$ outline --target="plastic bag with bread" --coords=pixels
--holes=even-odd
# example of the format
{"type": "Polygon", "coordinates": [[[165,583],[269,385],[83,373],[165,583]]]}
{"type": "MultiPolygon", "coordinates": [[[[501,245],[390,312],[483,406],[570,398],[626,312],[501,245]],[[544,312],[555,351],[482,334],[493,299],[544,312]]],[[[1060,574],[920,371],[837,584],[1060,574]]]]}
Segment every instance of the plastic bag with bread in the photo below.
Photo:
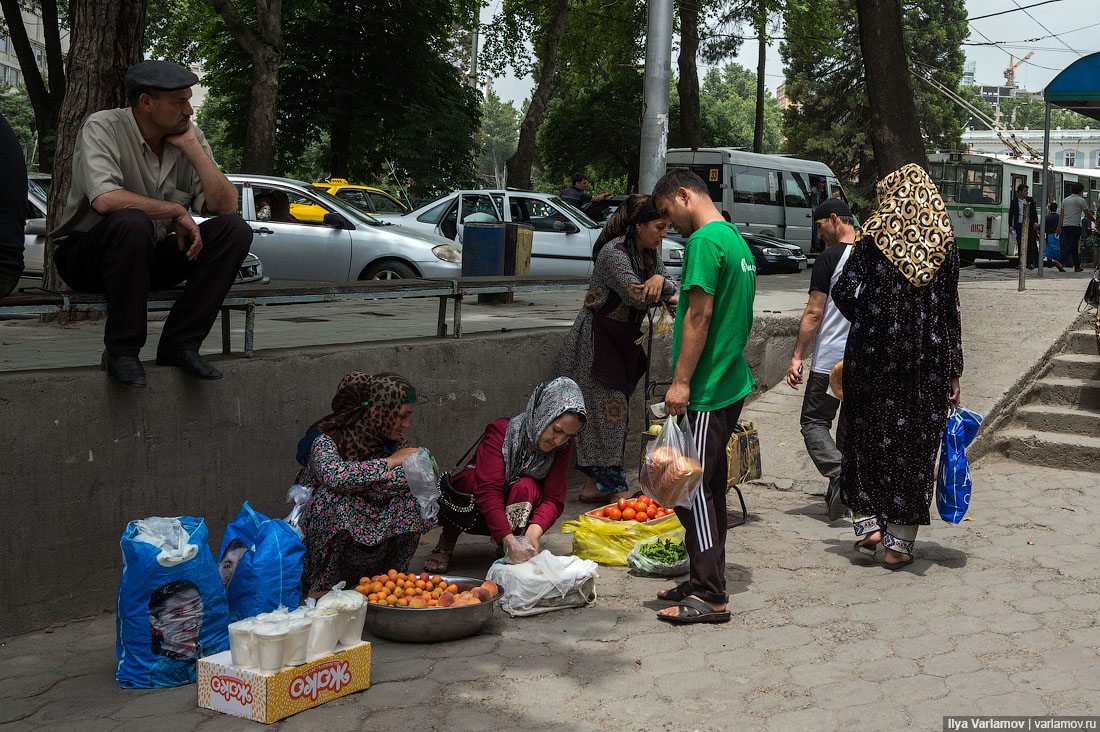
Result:
{"type": "Polygon", "coordinates": [[[675,417],[668,417],[657,438],[647,451],[640,477],[643,493],[663,507],[689,507],[699,486],[702,475],[702,470],[687,421],[682,428],[678,425],[675,417]]]}

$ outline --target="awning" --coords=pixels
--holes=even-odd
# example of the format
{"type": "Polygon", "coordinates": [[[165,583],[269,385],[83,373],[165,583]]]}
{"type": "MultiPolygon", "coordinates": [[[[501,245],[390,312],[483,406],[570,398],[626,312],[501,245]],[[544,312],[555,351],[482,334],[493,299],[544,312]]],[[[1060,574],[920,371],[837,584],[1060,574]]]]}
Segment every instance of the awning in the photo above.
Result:
{"type": "Polygon", "coordinates": [[[1059,73],[1044,90],[1043,95],[1046,102],[1054,106],[1070,110],[1100,121],[1100,51],[1079,59],[1059,73]]]}

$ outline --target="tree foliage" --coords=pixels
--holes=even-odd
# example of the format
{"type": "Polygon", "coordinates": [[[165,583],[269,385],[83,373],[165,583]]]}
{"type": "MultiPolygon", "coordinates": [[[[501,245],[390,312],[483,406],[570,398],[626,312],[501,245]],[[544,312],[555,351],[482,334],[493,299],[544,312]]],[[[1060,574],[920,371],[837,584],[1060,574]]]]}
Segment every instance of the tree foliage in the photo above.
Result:
{"type": "Polygon", "coordinates": [[[479,135],[480,151],[478,167],[478,175],[482,182],[493,187],[501,188],[505,187],[505,164],[509,156],[515,151],[518,138],[520,112],[509,102],[503,102],[497,94],[490,90],[482,105],[481,128],[479,135]]]}
{"type": "MultiPolygon", "coordinates": [[[[866,132],[870,120],[859,41],[854,0],[815,0],[800,5],[790,4],[784,12],[785,38],[780,48],[786,67],[786,94],[793,104],[784,114],[785,152],[827,163],[841,178],[855,185],[856,192],[869,199],[874,185],[874,157],[866,132]]],[[[964,59],[960,44],[968,32],[964,0],[946,0],[941,3],[920,3],[907,0],[902,3],[907,57],[911,64],[918,63],[934,68],[937,80],[949,88],[957,88],[962,75],[964,59]]],[[[927,84],[913,80],[914,101],[927,150],[957,148],[965,116],[961,109],[927,84]]]]}
{"type": "MultiPolygon", "coordinates": [[[[753,144],[757,81],[754,72],[734,62],[730,62],[720,69],[710,67],[704,77],[700,90],[701,147],[737,147],[751,149],[753,144]]],[[[779,152],[782,139],[782,115],[772,94],[766,93],[764,100],[764,152],[771,154],[779,152]]],[[[672,123],[669,135],[669,147],[685,147],[678,123],[679,96],[674,93],[670,103],[672,123]]]]}

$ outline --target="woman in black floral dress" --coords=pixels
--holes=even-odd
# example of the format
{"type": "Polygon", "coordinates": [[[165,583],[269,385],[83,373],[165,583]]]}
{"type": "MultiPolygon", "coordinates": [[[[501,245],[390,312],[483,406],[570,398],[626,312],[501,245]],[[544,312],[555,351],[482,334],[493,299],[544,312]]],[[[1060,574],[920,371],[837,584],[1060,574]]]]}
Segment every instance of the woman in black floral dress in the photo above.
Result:
{"type": "Polygon", "coordinates": [[[959,404],[959,380],[963,367],[958,291],[959,258],[948,213],[940,194],[923,168],[911,163],[888,175],[877,185],[881,206],[863,226],[862,235],[831,294],[838,308],[852,324],[846,346],[843,371],[843,393],[850,424],[839,479],[844,503],[852,510],[857,537],[856,550],[873,557],[880,541],[885,547],[885,566],[894,570],[913,562],[913,545],[919,525],[928,525],[935,475],[935,459],[951,404],[959,404]]]}

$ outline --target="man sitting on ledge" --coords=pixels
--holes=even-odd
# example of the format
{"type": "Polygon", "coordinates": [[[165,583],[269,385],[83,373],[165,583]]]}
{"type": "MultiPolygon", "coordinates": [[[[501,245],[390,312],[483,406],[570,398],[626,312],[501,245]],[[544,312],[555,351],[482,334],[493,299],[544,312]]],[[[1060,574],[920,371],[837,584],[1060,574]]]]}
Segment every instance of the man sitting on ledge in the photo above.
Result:
{"type": "Polygon", "coordinates": [[[201,379],[219,379],[223,375],[197,353],[250,246],[253,233],[237,212],[237,190],[218,168],[203,134],[191,123],[190,87],[199,81],[193,72],[176,64],[149,60],[132,66],[125,76],[130,107],[94,112],[79,131],[73,158],[72,184],[59,226],[50,236],[59,243],[54,258],[61,278],[75,290],[107,294],[103,365],[111,379],[128,386],[145,386],[146,376],[138,355],[147,337],[147,303],[149,291],[173,287],[186,279],[186,285],[166,320],[157,350],[157,364],[179,367],[186,375],[201,379]],[[197,226],[188,210],[215,216],[197,226]]]}

